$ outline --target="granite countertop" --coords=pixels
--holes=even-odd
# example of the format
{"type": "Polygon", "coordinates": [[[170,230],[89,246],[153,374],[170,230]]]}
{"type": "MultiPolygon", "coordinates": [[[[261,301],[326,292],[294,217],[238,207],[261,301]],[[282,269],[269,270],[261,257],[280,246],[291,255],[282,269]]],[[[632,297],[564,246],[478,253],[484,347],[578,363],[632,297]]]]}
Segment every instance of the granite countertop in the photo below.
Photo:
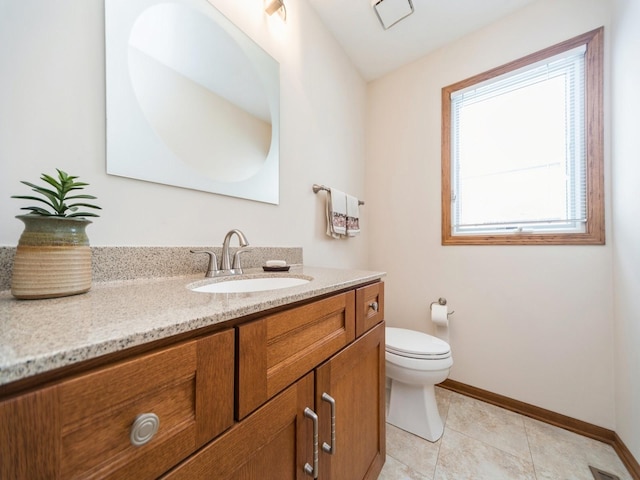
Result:
{"type": "MultiPolygon", "coordinates": [[[[185,276],[95,283],[89,292],[81,295],[43,300],[15,300],[8,291],[0,291],[0,386],[8,383],[99,356],[237,318],[381,279],[385,273],[371,271],[293,266],[288,274],[271,274],[276,275],[310,276],[314,279],[305,285],[269,291],[246,293],[203,293],[190,291],[186,286],[195,282],[204,283],[202,274],[185,276]]],[[[246,269],[245,275],[263,273],[261,269],[246,269]]]]}

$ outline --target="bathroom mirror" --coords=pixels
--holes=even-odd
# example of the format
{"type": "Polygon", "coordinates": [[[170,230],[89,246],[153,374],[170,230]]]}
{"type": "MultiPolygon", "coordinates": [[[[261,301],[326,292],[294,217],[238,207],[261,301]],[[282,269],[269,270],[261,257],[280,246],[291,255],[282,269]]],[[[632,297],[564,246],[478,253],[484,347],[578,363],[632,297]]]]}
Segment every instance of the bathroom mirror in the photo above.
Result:
{"type": "Polygon", "coordinates": [[[276,204],[279,196],[279,64],[206,0],[105,0],[107,153],[107,173],[142,180],[276,204]]]}

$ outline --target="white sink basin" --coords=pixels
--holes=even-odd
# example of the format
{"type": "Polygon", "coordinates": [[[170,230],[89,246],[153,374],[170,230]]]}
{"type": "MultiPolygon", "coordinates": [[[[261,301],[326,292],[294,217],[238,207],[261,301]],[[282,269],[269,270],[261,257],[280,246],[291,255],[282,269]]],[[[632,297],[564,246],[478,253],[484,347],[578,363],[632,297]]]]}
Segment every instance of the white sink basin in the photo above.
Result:
{"type": "Polygon", "coordinates": [[[261,277],[257,278],[243,278],[235,279],[231,278],[203,285],[193,287],[189,287],[192,291],[208,293],[242,293],[272,290],[287,288],[302,285],[307,283],[312,279],[309,277],[305,278],[299,277],[261,277]]]}

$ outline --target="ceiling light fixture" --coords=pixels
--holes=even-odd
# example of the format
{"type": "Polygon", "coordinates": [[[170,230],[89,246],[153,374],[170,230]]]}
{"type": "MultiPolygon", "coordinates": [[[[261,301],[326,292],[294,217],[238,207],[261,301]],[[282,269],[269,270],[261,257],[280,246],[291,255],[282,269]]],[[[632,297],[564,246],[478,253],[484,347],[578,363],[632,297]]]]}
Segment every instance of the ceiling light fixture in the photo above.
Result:
{"type": "Polygon", "coordinates": [[[386,30],[414,12],[412,0],[373,0],[372,5],[383,28],[386,30]]]}
{"type": "Polygon", "coordinates": [[[286,8],[284,4],[283,0],[265,0],[265,12],[270,16],[277,12],[278,12],[282,19],[286,21],[286,8]]]}

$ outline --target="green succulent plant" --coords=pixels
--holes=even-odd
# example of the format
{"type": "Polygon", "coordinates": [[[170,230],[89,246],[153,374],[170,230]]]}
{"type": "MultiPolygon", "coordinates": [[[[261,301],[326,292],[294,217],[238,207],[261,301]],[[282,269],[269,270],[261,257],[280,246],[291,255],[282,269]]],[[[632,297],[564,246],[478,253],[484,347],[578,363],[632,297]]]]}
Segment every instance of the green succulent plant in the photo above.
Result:
{"type": "Polygon", "coordinates": [[[90,212],[82,211],[78,211],[80,207],[85,207],[95,209],[101,209],[101,207],[91,204],[83,202],[68,203],[68,202],[83,199],[96,199],[97,197],[85,194],[69,195],[71,192],[82,189],[89,184],[75,181],[78,177],[69,175],[60,169],[56,169],[58,173],[57,179],[52,176],[42,173],[41,179],[56,190],[36,185],[26,181],[20,182],[32,188],[33,191],[42,196],[40,197],[29,195],[15,195],[10,198],[34,200],[45,204],[53,210],[51,211],[40,206],[30,206],[21,208],[21,210],[27,210],[36,215],[44,216],[67,217],[98,217],[99,215],[90,212]]]}

